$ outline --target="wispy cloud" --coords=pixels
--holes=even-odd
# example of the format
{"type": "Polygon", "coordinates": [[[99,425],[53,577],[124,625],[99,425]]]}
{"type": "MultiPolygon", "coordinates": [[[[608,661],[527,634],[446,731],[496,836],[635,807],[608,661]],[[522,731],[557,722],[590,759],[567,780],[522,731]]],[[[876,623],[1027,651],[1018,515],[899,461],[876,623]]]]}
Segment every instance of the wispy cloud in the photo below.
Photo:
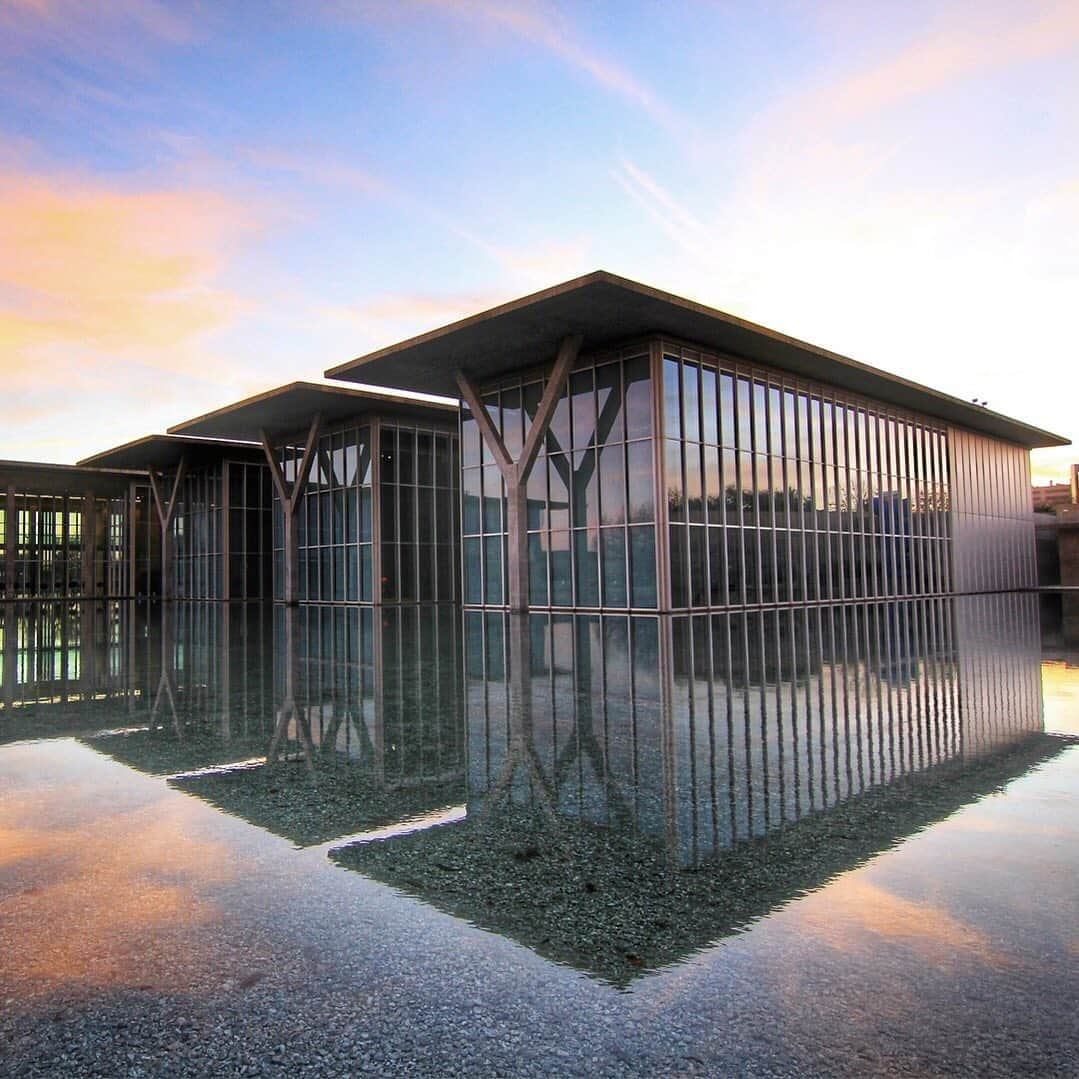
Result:
{"type": "Polygon", "coordinates": [[[933,29],[888,56],[878,57],[863,67],[793,98],[781,107],[782,113],[795,113],[815,126],[839,123],[872,114],[971,77],[1058,55],[1079,44],[1079,6],[1071,0],[1056,3],[1011,5],[994,9],[992,5],[979,5],[976,14],[968,10],[961,24],[933,29]]]}
{"type": "Polygon", "coordinates": [[[237,242],[259,226],[254,210],[211,191],[158,189],[130,191],[70,176],[0,172],[0,345],[5,349],[0,360],[9,378],[26,365],[26,349],[66,342],[124,352],[173,347],[228,320],[240,306],[240,298],[217,281],[237,242]]]}

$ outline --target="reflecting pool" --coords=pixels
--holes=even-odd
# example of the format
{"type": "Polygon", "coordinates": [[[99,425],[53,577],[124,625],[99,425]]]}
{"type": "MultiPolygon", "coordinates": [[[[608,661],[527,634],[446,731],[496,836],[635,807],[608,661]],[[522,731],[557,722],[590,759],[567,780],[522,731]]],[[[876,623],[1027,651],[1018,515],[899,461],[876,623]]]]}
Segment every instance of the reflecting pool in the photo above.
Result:
{"type": "Polygon", "coordinates": [[[8,605],[0,611],[0,1071],[23,1075],[59,1068],[123,1074],[380,1071],[518,1073],[1074,1073],[1079,747],[1079,654],[1040,654],[1035,596],[1020,593],[689,616],[507,614],[427,607],[63,604],[8,605]]]}

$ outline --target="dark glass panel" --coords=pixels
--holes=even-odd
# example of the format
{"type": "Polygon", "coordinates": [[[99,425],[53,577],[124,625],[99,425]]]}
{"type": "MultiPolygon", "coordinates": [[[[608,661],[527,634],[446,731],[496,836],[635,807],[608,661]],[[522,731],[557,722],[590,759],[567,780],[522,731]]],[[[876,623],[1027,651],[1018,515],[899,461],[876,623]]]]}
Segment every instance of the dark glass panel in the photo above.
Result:
{"type": "Polygon", "coordinates": [[[624,449],[622,444],[605,445],[600,452],[600,495],[602,507],[602,524],[622,524],[626,520],[624,449]]]}
{"type": "Polygon", "coordinates": [[[434,489],[427,487],[419,487],[417,491],[417,538],[422,542],[431,542],[435,536],[434,499],[434,489]]]}
{"type": "Polygon", "coordinates": [[[673,524],[669,528],[669,552],[671,568],[671,605],[675,608],[683,608],[688,606],[689,598],[688,564],[688,546],[686,526],[673,524]]]}
{"type": "Polygon", "coordinates": [[[371,506],[372,494],[371,487],[359,489],[359,540],[366,543],[372,539],[372,521],[371,506]]]}
{"type": "Polygon", "coordinates": [[[576,582],[576,602],[578,606],[597,607],[599,602],[598,530],[593,528],[574,531],[576,582]]]}
{"type": "Polygon", "coordinates": [[[484,537],[484,560],[485,602],[493,604],[500,604],[504,602],[503,595],[503,572],[502,568],[503,540],[501,535],[484,537]]]}
{"type": "Polygon", "coordinates": [[[753,448],[758,452],[766,452],[768,444],[767,438],[768,428],[767,386],[756,380],[753,384],[753,423],[754,427],[753,448]]]}
{"type": "Polygon", "coordinates": [[[479,538],[464,538],[463,543],[463,554],[464,594],[465,602],[471,604],[478,604],[483,602],[482,589],[481,542],[479,538]]]}
{"type": "Polygon", "coordinates": [[[543,384],[537,381],[528,383],[523,387],[522,394],[524,417],[524,432],[526,436],[537,413],[542,399],[543,389],[543,384]]]}
{"type": "Polygon", "coordinates": [[[381,537],[384,542],[392,542],[396,540],[398,534],[397,527],[397,488],[391,485],[383,485],[381,489],[380,523],[381,537]]]}
{"type": "Polygon", "coordinates": [[[426,432],[416,432],[416,481],[418,485],[429,486],[433,485],[434,479],[434,467],[432,457],[433,436],[426,432]]]}
{"type": "Polygon", "coordinates": [[[603,590],[603,605],[609,607],[623,607],[627,605],[626,566],[626,548],[627,536],[622,528],[606,528],[601,530],[603,590]]]}
{"type": "Polygon", "coordinates": [[[529,586],[530,590],[529,601],[531,606],[545,606],[548,602],[548,568],[547,537],[545,533],[534,533],[528,537],[529,551],[529,586]]]}
{"type": "Polygon", "coordinates": [[[688,528],[689,542],[689,561],[690,599],[691,605],[697,607],[706,606],[709,601],[709,580],[707,538],[707,528],[698,526],[688,528]]]}
{"type": "Polygon", "coordinates": [[[593,444],[596,420],[593,370],[589,368],[584,370],[575,372],[570,376],[569,385],[572,407],[572,445],[575,450],[582,450],[593,444]]]}
{"type": "Polygon", "coordinates": [[[391,429],[381,431],[380,442],[380,484],[392,483],[396,481],[397,471],[397,453],[395,432],[391,429]]]}
{"type": "Polygon", "coordinates": [[[704,504],[703,483],[701,471],[701,447],[698,443],[688,442],[685,445],[685,499],[686,509],[690,523],[702,523],[704,519],[704,504]]]}
{"type": "Polygon", "coordinates": [[[450,440],[444,435],[435,435],[433,441],[433,448],[434,482],[436,486],[447,487],[451,485],[450,474],[450,440]]]}
{"type": "Polygon", "coordinates": [[[629,528],[630,542],[630,558],[631,606],[641,608],[655,608],[657,603],[655,557],[655,529],[651,526],[638,526],[629,528]]]}
{"type": "Polygon", "coordinates": [[[624,435],[624,414],[621,381],[621,363],[612,363],[596,368],[597,409],[597,436],[601,444],[623,440],[624,435]]]}
{"type": "Polygon", "coordinates": [[[719,438],[719,428],[717,390],[718,374],[714,368],[702,366],[700,370],[701,384],[701,409],[702,423],[701,436],[702,440],[710,444],[718,444],[719,438]]]}
{"type": "Polygon", "coordinates": [[[734,376],[727,372],[720,372],[719,379],[720,426],[719,432],[721,444],[726,447],[735,447],[736,441],[735,408],[736,401],[735,380],[734,376]]]}
{"type": "Polygon", "coordinates": [[[627,439],[650,437],[652,431],[652,414],[653,406],[649,370],[649,357],[641,356],[625,362],[623,372],[625,387],[625,423],[627,439]]]}
{"type": "Polygon", "coordinates": [[[480,513],[481,499],[481,484],[482,470],[478,468],[469,468],[462,471],[462,529],[464,535],[475,535],[481,531],[481,517],[480,513]]]}
{"type": "Polygon", "coordinates": [[[670,356],[665,356],[663,362],[664,384],[663,392],[664,396],[664,435],[679,440],[682,436],[681,413],[680,361],[670,356]]]}
{"type": "Polygon", "coordinates": [[[567,531],[550,532],[550,556],[551,602],[553,606],[573,606],[572,572],[570,546],[571,533],[567,531]]]}
{"type": "Polygon", "coordinates": [[[685,491],[682,470],[682,450],[684,443],[667,438],[664,442],[665,484],[669,520],[673,523],[686,521],[685,491]]]}
{"type": "Polygon", "coordinates": [[[722,487],[722,477],[720,469],[720,451],[716,446],[705,445],[703,456],[702,481],[703,494],[706,510],[705,519],[713,524],[722,522],[724,518],[722,487]]]}
{"type": "Polygon", "coordinates": [[[709,601],[712,606],[723,606],[729,602],[726,593],[727,578],[725,542],[723,528],[712,526],[707,529],[709,568],[709,601]]]}
{"type": "Polygon", "coordinates": [[[416,482],[415,459],[415,433],[408,430],[398,430],[398,482],[402,485],[412,485],[416,482]]]}
{"type": "Polygon", "coordinates": [[[627,443],[627,469],[629,504],[628,515],[630,523],[650,521],[654,519],[653,443],[649,441],[627,443]]]}

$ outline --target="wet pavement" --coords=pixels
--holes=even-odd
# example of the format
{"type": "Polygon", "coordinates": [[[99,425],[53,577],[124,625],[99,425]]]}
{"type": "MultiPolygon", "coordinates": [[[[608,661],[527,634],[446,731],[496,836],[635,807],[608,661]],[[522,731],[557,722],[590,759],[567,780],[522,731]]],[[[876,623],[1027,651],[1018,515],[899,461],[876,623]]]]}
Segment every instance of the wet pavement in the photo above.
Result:
{"type": "Polygon", "coordinates": [[[0,725],[0,1072],[6,1075],[453,1074],[1076,1075],[1079,836],[1079,654],[1040,654],[1027,596],[694,618],[545,617],[319,608],[284,611],[179,604],[168,611],[131,607],[9,607],[5,612],[0,725]]]}

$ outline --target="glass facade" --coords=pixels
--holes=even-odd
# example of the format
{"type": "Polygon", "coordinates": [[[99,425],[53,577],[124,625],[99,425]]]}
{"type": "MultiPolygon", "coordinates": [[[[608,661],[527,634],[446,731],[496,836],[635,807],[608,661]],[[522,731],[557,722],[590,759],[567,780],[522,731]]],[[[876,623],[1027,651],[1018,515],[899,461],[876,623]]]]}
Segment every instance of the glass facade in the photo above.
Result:
{"type": "Polygon", "coordinates": [[[964,430],[952,428],[948,433],[951,456],[951,497],[955,591],[972,593],[1031,588],[1037,585],[1034,529],[1031,523],[1031,485],[1029,452],[1023,448],[964,430]]]}
{"type": "Polygon", "coordinates": [[[930,421],[778,373],[733,362],[697,349],[662,343],[662,465],[668,526],[669,602],[671,609],[751,606],[793,602],[944,594],[951,589],[948,438],[945,428],[930,421]]]}
{"type": "MultiPolygon", "coordinates": [[[[454,603],[458,598],[458,440],[455,432],[376,419],[322,434],[298,513],[299,600],[311,602],[406,603],[415,602],[454,603]]],[[[282,598],[284,574],[284,527],[275,492],[274,527],[275,598],[282,598]]],[[[288,445],[281,449],[283,473],[287,484],[295,480],[303,454],[302,446],[288,445]]]]}
{"type": "MultiPolygon", "coordinates": [[[[651,365],[648,345],[640,345],[581,360],[570,376],[527,484],[527,514],[531,606],[654,609],[657,605],[655,486],[651,365]]],[[[462,511],[464,602],[468,605],[503,605],[506,601],[506,511],[503,479],[467,408],[461,415],[462,475],[462,511]]],[[[543,394],[542,374],[523,375],[486,391],[483,400],[512,457],[518,456],[543,394]]]]}
{"type": "Polygon", "coordinates": [[[43,494],[16,491],[13,498],[0,501],[0,594],[12,598],[60,598],[86,595],[119,596],[128,594],[127,565],[128,521],[127,500],[122,497],[105,498],[76,494],[43,494]]]}
{"type": "MultiPolygon", "coordinates": [[[[221,599],[256,600],[270,597],[271,554],[271,481],[268,466],[259,462],[226,460],[186,471],[172,526],[172,596],[185,599],[221,599]]],[[[172,477],[166,477],[165,490],[172,491],[172,477]]]]}

